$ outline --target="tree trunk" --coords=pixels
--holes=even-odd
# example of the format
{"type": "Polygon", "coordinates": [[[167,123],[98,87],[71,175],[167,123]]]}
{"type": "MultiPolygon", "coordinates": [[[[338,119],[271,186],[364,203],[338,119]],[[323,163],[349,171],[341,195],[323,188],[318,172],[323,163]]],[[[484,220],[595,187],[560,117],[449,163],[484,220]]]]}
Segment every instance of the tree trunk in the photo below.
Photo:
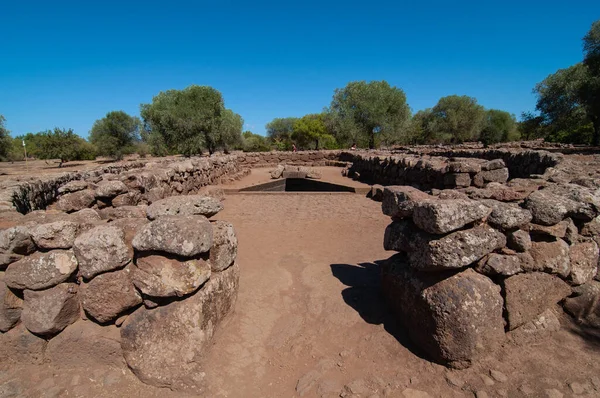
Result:
{"type": "Polygon", "coordinates": [[[315,150],[318,150],[319,148],[319,141],[318,137],[315,141],[315,150]]]}
{"type": "Polygon", "coordinates": [[[369,136],[369,149],[375,149],[375,139],[374,132],[371,131],[370,135],[369,136]]]}

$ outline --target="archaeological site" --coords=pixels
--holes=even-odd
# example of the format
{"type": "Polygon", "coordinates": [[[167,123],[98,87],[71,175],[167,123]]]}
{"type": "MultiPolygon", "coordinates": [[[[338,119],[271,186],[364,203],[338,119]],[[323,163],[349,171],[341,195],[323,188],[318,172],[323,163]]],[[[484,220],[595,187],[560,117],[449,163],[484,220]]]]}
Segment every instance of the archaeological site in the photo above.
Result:
{"type": "Polygon", "coordinates": [[[523,142],[486,148],[477,145],[405,147],[392,151],[312,151],[215,154],[209,157],[150,158],[117,162],[84,170],[62,171],[39,175],[3,176],[0,185],[0,396],[81,397],[93,396],[322,397],[600,397],[600,276],[598,272],[600,236],[600,156],[572,147],[523,142]]]}

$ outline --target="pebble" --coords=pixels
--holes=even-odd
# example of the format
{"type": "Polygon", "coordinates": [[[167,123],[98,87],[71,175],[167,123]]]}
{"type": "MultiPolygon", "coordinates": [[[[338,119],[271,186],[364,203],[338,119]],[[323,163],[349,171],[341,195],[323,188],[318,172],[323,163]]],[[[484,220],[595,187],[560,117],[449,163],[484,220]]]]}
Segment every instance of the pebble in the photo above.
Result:
{"type": "Polygon", "coordinates": [[[476,398],[489,398],[487,392],[483,391],[477,391],[475,394],[476,398]]]}
{"type": "Polygon", "coordinates": [[[301,396],[307,393],[313,387],[317,380],[320,376],[320,373],[314,370],[311,370],[300,378],[297,383],[296,388],[296,392],[301,396]]]}
{"type": "Polygon", "coordinates": [[[556,389],[547,389],[545,390],[547,398],[563,398],[564,395],[558,390],[556,389]]]}
{"type": "Polygon", "coordinates": [[[404,398],[431,398],[431,395],[430,395],[426,392],[409,388],[408,388],[404,390],[403,389],[402,394],[404,398]]]}
{"type": "Polygon", "coordinates": [[[483,381],[486,386],[493,386],[495,383],[491,378],[486,375],[481,375],[481,377],[483,381]]]}
{"type": "Polygon", "coordinates": [[[509,379],[508,378],[506,375],[499,371],[495,370],[491,369],[493,370],[490,370],[490,376],[495,380],[499,382],[505,382],[509,379]]]}
{"type": "Polygon", "coordinates": [[[446,374],[446,379],[449,384],[456,387],[461,388],[463,387],[464,383],[464,381],[456,375],[452,374],[453,373],[450,373],[446,374]]]}
{"type": "Polygon", "coordinates": [[[586,391],[585,390],[584,386],[580,383],[576,382],[569,383],[570,390],[575,394],[582,394],[586,391]]]}

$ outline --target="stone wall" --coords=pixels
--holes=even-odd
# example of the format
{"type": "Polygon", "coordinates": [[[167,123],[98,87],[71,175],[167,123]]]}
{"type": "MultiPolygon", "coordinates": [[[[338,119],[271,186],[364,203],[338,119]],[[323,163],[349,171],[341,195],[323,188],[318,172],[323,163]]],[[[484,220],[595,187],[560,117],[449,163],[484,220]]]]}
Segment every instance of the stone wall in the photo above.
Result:
{"type": "Polygon", "coordinates": [[[311,166],[346,165],[338,162],[342,151],[334,150],[329,151],[314,151],[286,152],[276,151],[268,152],[246,153],[237,153],[237,161],[241,166],[250,168],[274,166],[281,164],[285,164],[303,166],[311,166]]]}

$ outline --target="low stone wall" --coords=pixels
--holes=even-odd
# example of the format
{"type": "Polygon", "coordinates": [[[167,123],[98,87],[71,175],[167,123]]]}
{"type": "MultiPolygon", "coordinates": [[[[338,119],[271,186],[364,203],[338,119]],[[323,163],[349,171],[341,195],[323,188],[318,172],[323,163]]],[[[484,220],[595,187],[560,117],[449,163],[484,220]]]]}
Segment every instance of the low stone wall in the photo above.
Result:
{"type": "MultiPolygon", "coordinates": [[[[69,213],[54,211],[34,211],[15,221],[16,225],[0,232],[0,245],[4,273],[0,271],[0,332],[0,352],[5,360],[17,362],[65,361],[65,350],[75,356],[86,357],[98,338],[106,345],[91,352],[102,351],[98,360],[112,362],[124,358],[127,364],[142,381],[158,386],[172,386],[191,369],[206,348],[220,322],[233,308],[238,290],[239,269],[235,261],[237,253],[237,239],[232,224],[207,219],[223,208],[219,200],[205,196],[191,195],[172,197],[155,201],[149,206],[128,206],[115,208],[110,219],[89,208],[69,213]],[[91,322],[107,329],[120,327],[119,332],[107,340],[106,331],[89,333],[91,322]]],[[[121,191],[105,190],[101,198],[114,200],[121,191]]],[[[96,193],[109,187],[99,183],[96,193]]]]}
{"type": "Polygon", "coordinates": [[[435,361],[456,368],[468,367],[482,355],[496,349],[506,337],[525,339],[534,334],[550,332],[560,327],[555,310],[558,302],[579,322],[600,327],[598,266],[600,235],[600,196],[596,190],[573,184],[557,184],[541,181],[518,180],[512,188],[498,184],[486,189],[466,191],[452,190],[433,191],[431,195],[410,186],[390,186],[382,189],[382,211],[393,219],[385,231],[384,248],[398,252],[383,265],[382,283],[384,294],[414,342],[435,361]],[[497,193],[496,199],[481,199],[481,191],[497,193]],[[511,191],[526,184],[530,191],[511,191]]]}
{"type": "Polygon", "coordinates": [[[282,152],[278,151],[250,153],[237,153],[237,160],[240,165],[248,168],[275,166],[280,164],[284,164],[302,166],[323,166],[330,165],[329,162],[338,162],[342,151],[334,150],[330,151],[313,151],[291,152],[282,152]]]}

